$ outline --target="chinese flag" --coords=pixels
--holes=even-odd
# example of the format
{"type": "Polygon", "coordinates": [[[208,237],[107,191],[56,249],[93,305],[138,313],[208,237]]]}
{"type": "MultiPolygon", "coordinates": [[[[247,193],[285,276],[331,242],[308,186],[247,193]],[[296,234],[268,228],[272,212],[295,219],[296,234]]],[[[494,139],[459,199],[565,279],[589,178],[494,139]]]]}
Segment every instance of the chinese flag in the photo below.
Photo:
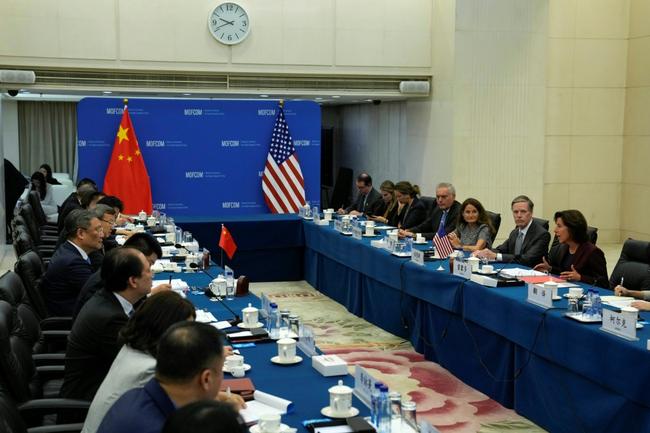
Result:
{"type": "Polygon", "coordinates": [[[231,260],[237,249],[237,246],[228,229],[222,223],[221,236],[220,234],[219,247],[225,251],[229,258],[231,260]]]}
{"type": "Polygon", "coordinates": [[[143,210],[149,215],[152,211],[152,200],[150,180],[138,143],[132,123],[126,106],[125,106],[115,140],[111,157],[105,177],[103,189],[107,195],[114,195],[120,198],[124,204],[124,214],[136,214],[143,210]]]}

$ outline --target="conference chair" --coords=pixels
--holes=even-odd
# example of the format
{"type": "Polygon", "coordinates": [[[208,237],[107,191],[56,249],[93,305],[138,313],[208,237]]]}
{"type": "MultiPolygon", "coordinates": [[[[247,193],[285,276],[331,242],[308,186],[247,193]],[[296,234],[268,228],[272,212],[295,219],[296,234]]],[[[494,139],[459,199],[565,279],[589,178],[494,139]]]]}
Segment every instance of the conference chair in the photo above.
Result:
{"type": "Polygon", "coordinates": [[[426,219],[430,218],[433,212],[437,206],[437,202],[435,197],[424,196],[420,196],[422,197],[419,197],[420,201],[425,205],[426,213],[426,219]]]}
{"type": "Polygon", "coordinates": [[[47,217],[43,209],[41,204],[40,199],[38,192],[34,191],[30,191],[27,198],[28,202],[32,209],[37,223],[43,233],[50,235],[58,235],[58,227],[56,221],[52,222],[48,222],[47,217]]]}
{"type": "Polygon", "coordinates": [[[30,250],[35,251],[44,262],[47,263],[54,253],[56,249],[56,245],[37,245],[32,236],[22,217],[17,215],[12,221],[12,229],[13,227],[12,236],[13,240],[12,243],[17,257],[30,250]]]}
{"type": "Polygon", "coordinates": [[[498,233],[501,223],[501,216],[499,213],[495,213],[490,211],[486,211],[490,219],[492,225],[494,229],[494,232],[491,238],[491,244],[493,244],[496,237],[498,233]]]}
{"type": "Polygon", "coordinates": [[[59,237],[55,234],[51,234],[38,225],[33,208],[29,203],[23,203],[19,210],[19,214],[24,220],[29,231],[37,245],[46,245],[55,244],[59,237]]]}
{"type": "Polygon", "coordinates": [[[610,287],[613,288],[621,282],[621,278],[624,278],[624,286],[629,289],[636,290],[650,290],[650,242],[637,240],[628,238],[624,244],[618,261],[611,275],[610,282],[610,287]]]}
{"type": "Polygon", "coordinates": [[[533,220],[537,223],[543,226],[546,231],[549,231],[549,220],[541,218],[535,217],[533,217],[533,220]]]}
{"type": "Polygon", "coordinates": [[[331,207],[336,210],[342,207],[346,207],[350,202],[350,189],[353,178],[353,173],[352,169],[345,167],[340,167],[337,176],[331,198],[331,207]]]}
{"type": "MultiPolygon", "coordinates": [[[[51,402],[39,401],[22,405],[19,408],[16,403],[6,391],[0,390],[0,423],[0,433],[76,433],[81,431],[83,427],[83,423],[73,424],[62,424],[42,426],[27,428],[24,419],[34,418],[34,414],[35,406],[39,406],[38,411],[41,414],[54,414],[61,410],[61,407],[57,407],[51,402]]],[[[43,415],[35,415],[40,419],[43,415]]]]}

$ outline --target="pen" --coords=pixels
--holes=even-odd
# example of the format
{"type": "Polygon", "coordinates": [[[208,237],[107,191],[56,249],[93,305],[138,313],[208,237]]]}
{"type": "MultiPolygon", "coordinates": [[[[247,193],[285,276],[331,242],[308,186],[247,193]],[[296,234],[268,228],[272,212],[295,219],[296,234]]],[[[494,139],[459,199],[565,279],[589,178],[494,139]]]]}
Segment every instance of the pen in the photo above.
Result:
{"type": "Polygon", "coordinates": [[[232,397],[231,396],[231,391],[230,387],[227,387],[226,393],[228,398],[232,397]]]}
{"type": "Polygon", "coordinates": [[[169,279],[169,285],[171,286],[172,281],[172,277],[170,274],[169,279]]]}
{"type": "Polygon", "coordinates": [[[624,277],[621,277],[620,284],[622,287],[624,284],[624,277]]]}

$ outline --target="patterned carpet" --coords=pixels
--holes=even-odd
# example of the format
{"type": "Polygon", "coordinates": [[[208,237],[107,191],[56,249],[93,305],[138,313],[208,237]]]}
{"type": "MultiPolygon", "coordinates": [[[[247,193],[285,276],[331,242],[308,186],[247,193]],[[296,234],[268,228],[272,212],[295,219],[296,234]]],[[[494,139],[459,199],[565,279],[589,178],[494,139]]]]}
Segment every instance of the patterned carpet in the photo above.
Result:
{"type": "Polygon", "coordinates": [[[303,322],[313,327],[318,347],[326,353],[335,353],[348,361],[351,373],[356,363],[370,370],[374,376],[404,396],[408,396],[417,403],[419,419],[426,419],[443,433],[493,433],[502,432],[525,433],[539,433],[544,431],[529,421],[465,384],[439,365],[426,360],[412,348],[409,342],[384,331],[368,322],[349,313],[345,308],[303,282],[251,283],[251,291],[258,295],[265,294],[282,308],[300,316],[303,322]]]}

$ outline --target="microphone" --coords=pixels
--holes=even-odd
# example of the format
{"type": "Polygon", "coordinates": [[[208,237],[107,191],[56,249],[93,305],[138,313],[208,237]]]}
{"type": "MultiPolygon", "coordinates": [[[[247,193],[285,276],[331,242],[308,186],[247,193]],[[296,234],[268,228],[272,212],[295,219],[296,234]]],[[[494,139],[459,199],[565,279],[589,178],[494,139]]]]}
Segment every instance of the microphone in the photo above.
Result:
{"type": "MultiPolygon", "coordinates": [[[[211,292],[209,286],[205,289],[204,294],[209,298],[214,298],[231,313],[234,318],[233,320],[229,320],[230,324],[234,326],[241,322],[241,319],[238,314],[229,307],[223,300],[220,296],[218,296],[211,292]]],[[[201,271],[208,276],[212,280],[216,278],[213,276],[204,269],[199,268],[199,266],[195,263],[190,263],[190,267],[193,269],[197,269],[201,271]]]]}

